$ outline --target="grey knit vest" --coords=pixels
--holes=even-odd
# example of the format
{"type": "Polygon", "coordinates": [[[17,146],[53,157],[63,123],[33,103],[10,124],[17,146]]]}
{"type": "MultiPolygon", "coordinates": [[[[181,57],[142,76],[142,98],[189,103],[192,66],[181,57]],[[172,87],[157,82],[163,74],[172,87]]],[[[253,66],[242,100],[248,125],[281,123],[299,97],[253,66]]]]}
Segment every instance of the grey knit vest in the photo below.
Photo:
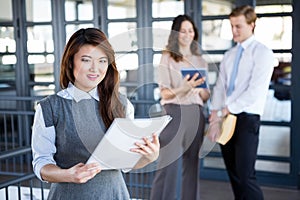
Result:
{"type": "Polygon", "coordinates": [[[63,98],[57,95],[51,95],[40,101],[45,122],[45,126],[48,127],[54,126],[56,133],[55,145],[57,149],[54,158],[60,168],[68,168],[80,162],[85,163],[105,133],[106,129],[102,120],[99,114],[98,102],[93,99],[86,99],[76,102],[73,100],[63,98]]]}

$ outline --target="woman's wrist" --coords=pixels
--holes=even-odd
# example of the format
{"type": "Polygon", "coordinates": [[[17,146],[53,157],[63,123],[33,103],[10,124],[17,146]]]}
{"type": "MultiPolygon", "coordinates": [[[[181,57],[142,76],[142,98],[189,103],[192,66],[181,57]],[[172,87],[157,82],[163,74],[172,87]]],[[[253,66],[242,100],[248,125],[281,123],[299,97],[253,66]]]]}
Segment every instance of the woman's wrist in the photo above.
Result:
{"type": "Polygon", "coordinates": [[[204,102],[206,102],[210,97],[210,92],[206,89],[200,88],[199,91],[199,95],[203,101],[204,102]]]}

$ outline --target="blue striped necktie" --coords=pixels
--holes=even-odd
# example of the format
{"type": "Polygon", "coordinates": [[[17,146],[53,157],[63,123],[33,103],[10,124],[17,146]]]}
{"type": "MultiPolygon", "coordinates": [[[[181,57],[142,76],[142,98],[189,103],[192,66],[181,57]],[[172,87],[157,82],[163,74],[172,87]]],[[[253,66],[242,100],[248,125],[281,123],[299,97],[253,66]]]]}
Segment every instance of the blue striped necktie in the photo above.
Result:
{"type": "Polygon", "coordinates": [[[234,89],[234,85],[237,75],[239,62],[243,51],[243,47],[240,45],[238,45],[236,56],[234,63],[234,64],[230,78],[229,86],[228,87],[227,92],[227,96],[230,96],[232,93],[234,89]]]}

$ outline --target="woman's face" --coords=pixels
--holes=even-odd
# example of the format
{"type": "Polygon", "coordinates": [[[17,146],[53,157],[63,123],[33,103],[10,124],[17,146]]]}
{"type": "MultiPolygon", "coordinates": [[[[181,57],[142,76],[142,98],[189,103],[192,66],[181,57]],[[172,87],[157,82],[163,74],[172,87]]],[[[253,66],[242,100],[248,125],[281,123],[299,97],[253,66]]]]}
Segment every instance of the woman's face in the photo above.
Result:
{"type": "Polygon", "coordinates": [[[183,21],[180,28],[179,33],[178,42],[179,40],[179,46],[185,47],[190,46],[194,39],[195,35],[195,34],[192,23],[191,22],[186,20],[187,21],[183,21]]]}
{"type": "Polygon", "coordinates": [[[89,45],[85,45],[80,48],[80,49],[74,56],[74,67],[73,74],[74,72],[75,81],[74,85],[78,88],[84,91],[88,92],[97,86],[104,78],[106,74],[108,67],[108,58],[107,56],[101,48],[95,46],[89,45]]]}

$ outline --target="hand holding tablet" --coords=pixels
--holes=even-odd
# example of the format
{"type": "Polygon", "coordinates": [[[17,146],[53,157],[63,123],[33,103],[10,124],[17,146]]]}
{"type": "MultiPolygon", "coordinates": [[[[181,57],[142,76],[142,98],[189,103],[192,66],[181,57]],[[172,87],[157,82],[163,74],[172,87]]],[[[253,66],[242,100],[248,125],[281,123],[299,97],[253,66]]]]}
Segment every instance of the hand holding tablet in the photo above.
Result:
{"type": "MultiPolygon", "coordinates": [[[[193,77],[195,73],[199,73],[199,75],[197,79],[204,77],[208,76],[207,75],[207,71],[206,69],[194,68],[182,68],[181,71],[183,78],[187,76],[188,75],[190,75],[190,77],[193,77]]],[[[199,88],[203,88],[207,89],[208,87],[206,80],[205,82],[198,86],[196,87],[199,88]]]]}

